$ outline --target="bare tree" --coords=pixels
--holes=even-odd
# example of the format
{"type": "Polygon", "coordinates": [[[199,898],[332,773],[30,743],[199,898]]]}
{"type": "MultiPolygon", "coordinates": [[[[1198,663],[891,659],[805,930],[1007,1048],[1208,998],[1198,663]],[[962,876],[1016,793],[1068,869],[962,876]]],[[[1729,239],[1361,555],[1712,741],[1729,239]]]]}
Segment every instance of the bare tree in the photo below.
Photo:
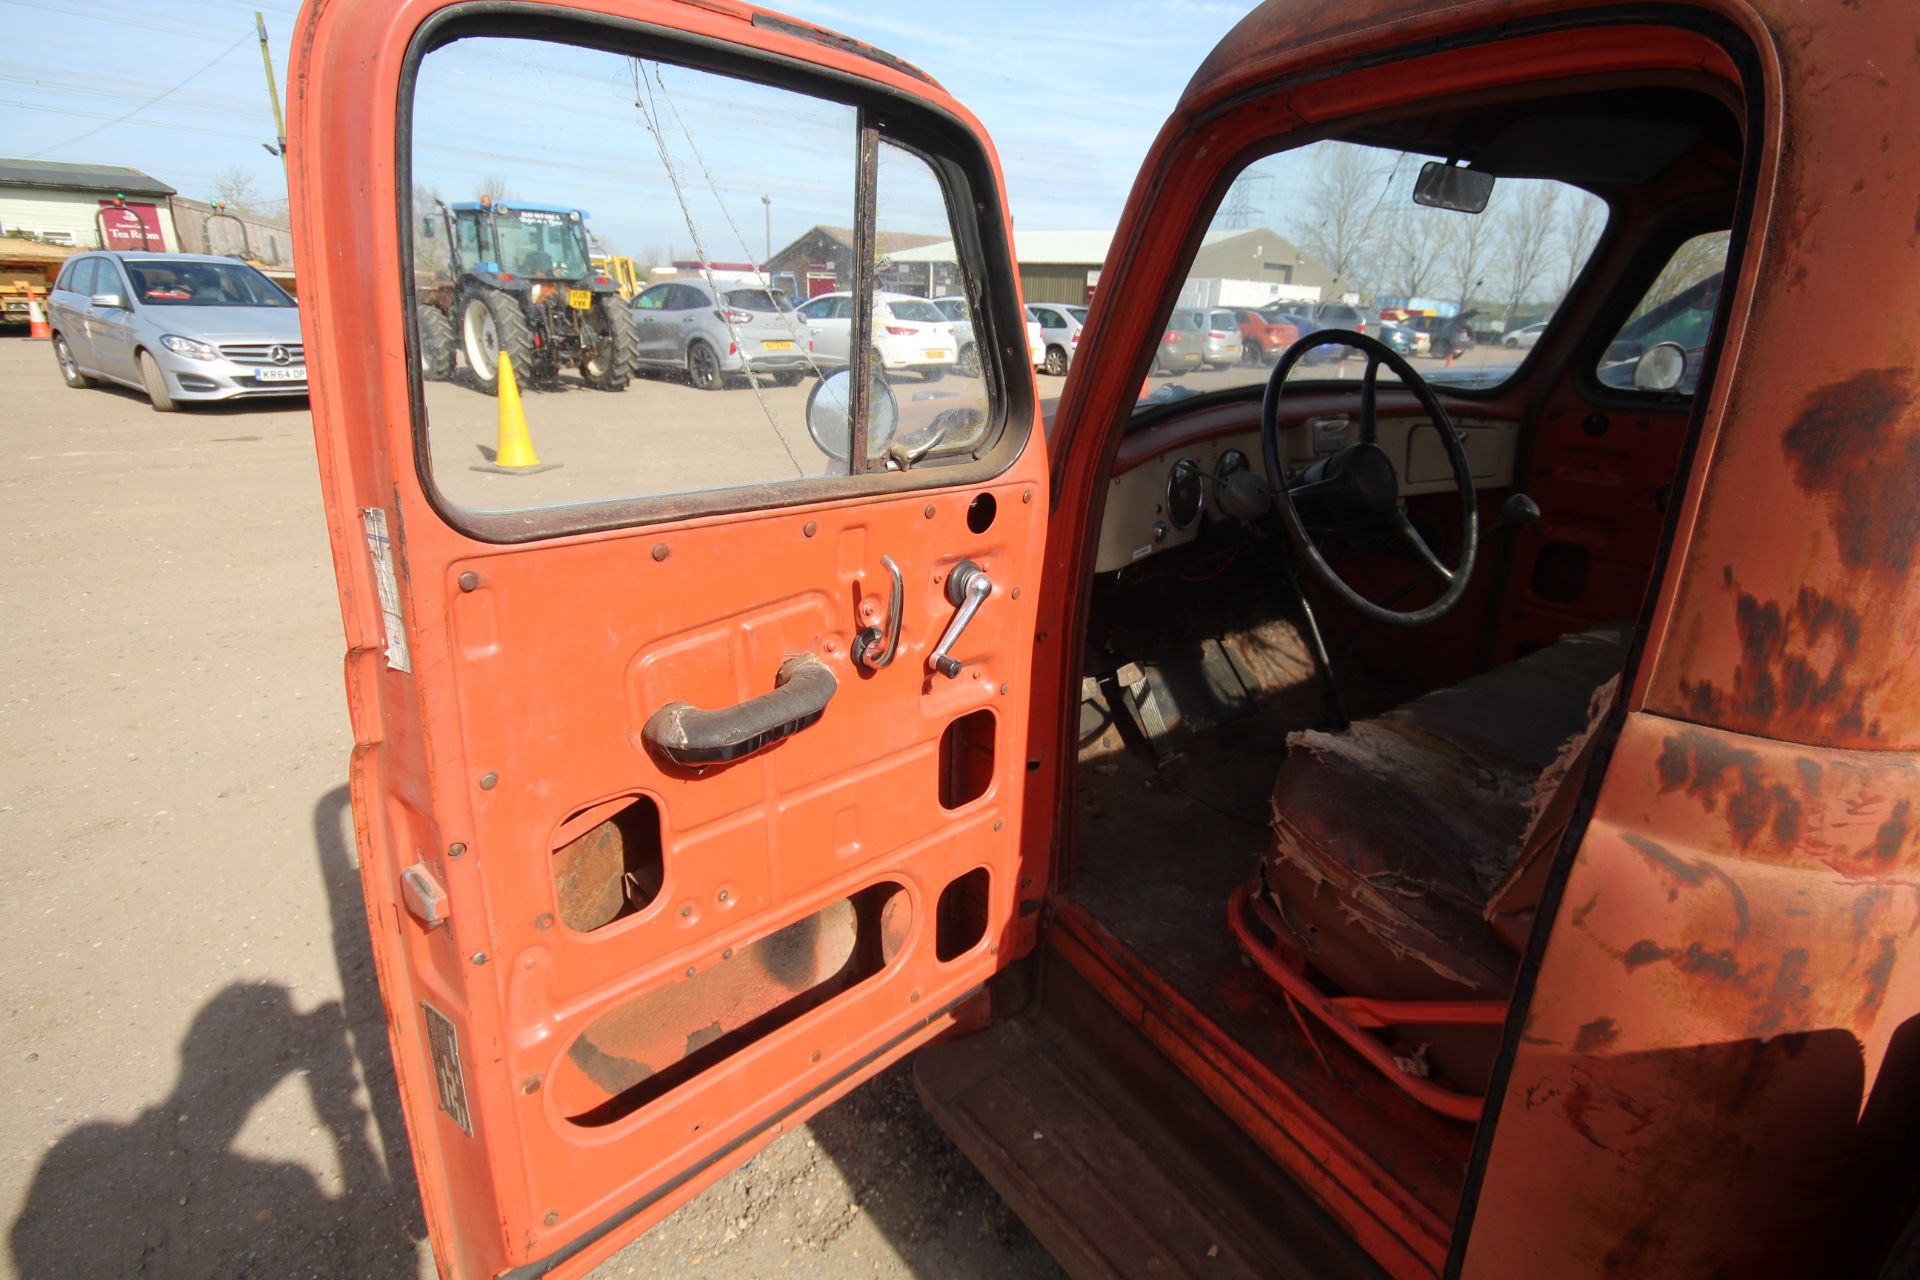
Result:
{"type": "Polygon", "coordinates": [[[1605,204],[1584,191],[1570,190],[1561,221],[1560,244],[1566,256],[1565,273],[1560,292],[1562,299],[1571,290],[1577,276],[1594,249],[1604,224],[1605,204]]]}
{"type": "Polygon", "coordinates": [[[1438,283],[1451,229],[1443,220],[1448,216],[1445,212],[1411,207],[1402,211],[1391,220],[1381,248],[1384,277],[1391,293],[1409,299],[1423,295],[1438,283]]]}
{"type": "Polygon", "coordinates": [[[519,198],[516,189],[508,179],[497,173],[489,173],[481,176],[476,185],[475,198],[483,196],[502,201],[511,201],[519,198]]]}
{"type": "Polygon", "coordinates": [[[264,198],[256,180],[248,169],[238,163],[228,166],[215,175],[212,191],[214,198],[237,210],[246,211],[257,211],[262,205],[264,198]]]}
{"type": "Polygon", "coordinates": [[[1551,234],[1556,218],[1559,187],[1553,183],[1540,182],[1529,186],[1510,202],[1502,218],[1494,269],[1504,300],[1503,322],[1509,322],[1536,285],[1553,246],[1551,234]]]}
{"type": "Polygon", "coordinates": [[[1481,214],[1459,214],[1442,222],[1444,243],[1440,266],[1440,280],[1449,288],[1448,296],[1457,302],[1462,314],[1469,309],[1471,299],[1480,289],[1487,271],[1495,236],[1496,219],[1493,202],[1499,199],[1497,194],[1481,214]]]}
{"type": "Polygon", "coordinates": [[[1364,148],[1342,144],[1330,144],[1321,152],[1305,203],[1305,212],[1292,238],[1333,274],[1336,294],[1355,287],[1364,261],[1374,250],[1378,234],[1377,215],[1385,194],[1386,176],[1364,148]]]}
{"type": "Polygon", "coordinates": [[[1697,236],[1682,244],[1662,270],[1634,313],[1635,318],[1667,301],[1715,272],[1723,269],[1728,249],[1729,233],[1722,231],[1697,236]]]}
{"type": "Polygon", "coordinates": [[[414,239],[414,262],[416,274],[431,277],[448,269],[449,255],[441,208],[441,197],[437,189],[427,185],[415,184],[412,193],[412,227],[414,239]]]}

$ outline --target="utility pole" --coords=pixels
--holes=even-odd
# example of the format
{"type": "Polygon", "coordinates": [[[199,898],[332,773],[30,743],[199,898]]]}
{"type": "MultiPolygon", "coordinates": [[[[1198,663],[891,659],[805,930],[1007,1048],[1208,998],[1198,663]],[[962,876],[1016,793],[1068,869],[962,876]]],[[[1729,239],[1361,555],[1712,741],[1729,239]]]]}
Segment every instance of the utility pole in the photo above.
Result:
{"type": "Polygon", "coordinates": [[[274,119],[277,148],[268,148],[286,164],[287,140],[267,34],[262,12],[255,11],[256,26],[265,72],[268,93],[274,119]]]}
{"type": "Polygon", "coordinates": [[[763,194],[762,199],[765,215],[765,257],[763,270],[770,271],[771,267],[771,202],[770,195],[763,194]]]}

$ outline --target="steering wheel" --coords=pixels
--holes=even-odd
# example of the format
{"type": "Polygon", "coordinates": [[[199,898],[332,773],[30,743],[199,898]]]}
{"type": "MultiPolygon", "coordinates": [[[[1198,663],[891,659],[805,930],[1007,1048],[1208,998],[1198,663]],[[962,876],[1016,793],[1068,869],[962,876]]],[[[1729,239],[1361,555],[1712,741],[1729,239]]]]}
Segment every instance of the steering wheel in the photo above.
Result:
{"type": "Polygon", "coordinates": [[[1392,626],[1413,627],[1432,623],[1450,611],[1466,593],[1477,549],[1477,502],[1469,464],[1460,436],[1430,387],[1399,354],[1377,340],[1351,330],[1325,328],[1297,340],[1279,357],[1268,380],[1262,406],[1262,445],[1268,477],[1274,482],[1276,504],[1291,544],[1315,577],[1361,615],[1392,626]],[[1420,403],[1442,438],[1461,505],[1462,539],[1456,565],[1448,568],[1432,550],[1398,505],[1398,476],[1392,458],[1378,445],[1377,372],[1384,363],[1420,403]],[[1280,448],[1279,405],[1289,371],[1310,351],[1329,345],[1349,346],[1367,356],[1361,389],[1359,441],[1312,465],[1289,487],[1280,448]],[[1303,505],[1322,527],[1370,527],[1394,529],[1421,561],[1446,587],[1440,597],[1422,608],[1404,611],[1388,608],[1366,599],[1338,575],[1317,546],[1302,513],[1303,505]]]}

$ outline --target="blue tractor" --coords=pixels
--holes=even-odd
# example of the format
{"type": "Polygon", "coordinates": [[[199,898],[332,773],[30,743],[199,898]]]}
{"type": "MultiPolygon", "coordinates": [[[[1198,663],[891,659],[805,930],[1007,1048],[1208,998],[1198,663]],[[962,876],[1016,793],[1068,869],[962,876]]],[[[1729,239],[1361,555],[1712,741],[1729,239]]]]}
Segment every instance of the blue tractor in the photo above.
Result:
{"type": "Polygon", "coordinates": [[[462,372],[477,389],[497,395],[499,354],[510,357],[516,380],[537,383],[555,380],[563,368],[573,367],[588,386],[607,391],[625,390],[637,365],[638,341],[635,320],[614,279],[591,264],[583,209],[482,196],[477,202],[444,204],[423,219],[422,232],[429,240],[445,235],[448,268],[418,299],[422,370],[431,379],[453,379],[462,372]]]}

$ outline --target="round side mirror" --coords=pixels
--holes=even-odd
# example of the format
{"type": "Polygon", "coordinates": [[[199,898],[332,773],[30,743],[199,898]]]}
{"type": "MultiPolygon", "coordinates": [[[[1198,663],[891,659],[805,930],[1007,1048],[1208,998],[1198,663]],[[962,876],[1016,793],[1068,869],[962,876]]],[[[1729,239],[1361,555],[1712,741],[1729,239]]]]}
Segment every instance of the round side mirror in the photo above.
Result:
{"type": "MultiPolygon", "coordinates": [[[[815,445],[834,462],[833,474],[848,473],[851,450],[851,370],[843,369],[818,381],[809,393],[804,410],[808,432],[815,445]]],[[[868,401],[869,413],[867,451],[869,460],[883,456],[898,427],[899,415],[897,400],[883,379],[875,375],[870,382],[868,401]]]]}
{"type": "Polygon", "coordinates": [[[1687,358],[1685,349],[1677,343],[1668,341],[1655,344],[1640,355],[1635,365],[1633,379],[1634,389],[1657,392],[1671,392],[1679,387],[1686,371],[1687,358]]]}

